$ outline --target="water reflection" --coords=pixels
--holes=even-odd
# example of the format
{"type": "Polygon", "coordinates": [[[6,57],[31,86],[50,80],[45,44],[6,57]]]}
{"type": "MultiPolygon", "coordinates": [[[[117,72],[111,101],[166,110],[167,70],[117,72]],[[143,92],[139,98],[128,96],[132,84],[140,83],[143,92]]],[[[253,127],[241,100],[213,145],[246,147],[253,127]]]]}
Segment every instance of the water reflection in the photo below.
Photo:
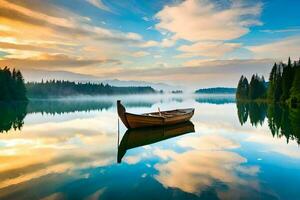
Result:
{"type": "Polygon", "coordinates": [[[57,114],[61,114],[73,112],[77,112],[84,111],[88,112],[89,111],[96,110],[100,111],[103,110],[108,109],[113,106],[113,103],[108,101],[79,101],[74,101],[54,100],[33,100],[35,101],[30,101],[27,108],[28,113],[36,113],[57,114]]]}
{"type": "MultiPolygon", "coordinates": [[[[232,150],[237,149],[241,146],[232,139],[229,139],[217,134],[205,135],[198,137],[187,137],[178,141],[178,145],[190,149],[183,152],[173,152],[165,150],[161,150],[156,154],[167,162],[158,163],[155,167],[160,173],[154,177],[166,187],[171,188],[178,188],[186,192],[194,194],[201,199],[238,199],[233,195],[239,194],[242,199],[246,197],[246,191],[253,190],[257,190],[257,184],[255,177],[259,171],[259,166],[247,166],[247,159],[232,150]]],[[[251,195],[254,200],[256,195],[251,195]]]]}
{"type": "MultiPolygon", "coordinates": [[[[34,100],[29,102],[27,109],[28,113],[36,113],[57,114],[61,114],[73,112],[79,112],[83,111],[87,112],[92,111],[98,111],[107,110],[113,107],[115,103],[115,101],[111,100],[96,100],[90,99],[92,100],[34,100]]],[[[153,104],[153,102],[133,101],[128,101],[123,104],[127,107],[151,107],[153,104]]]]}
{"type": "Polygon", "coordinates": [[[0,133],[9,131],[10,129],[19,130],[20,130],[24,123],[24,121],[23,121],[26,115],[26,111],[27,103],[0,103],[0,133]]]}
{"type": "Polygon", "coordinates": [[[290,140],[295,140],[300,145],[300,109],[294,109],[278,104],[251,103],[243,103],[237,102],[237,106],[238,116],[239,120],[242,125],[246,123],[249,118],[251,125],[255,126],[262,125],[267,117],[269,128],[273,136],[280,138],[284,136],[287,140],[287,144],[290,140]]]}
{"type": "MultiPolygon", "coordinates": [[[[113,107],[116,101],[109,100],[105,101],[106,100],[33,100],[28,103],[0,103],[0,133],[9,131],[10,129],[19,130],[23,127],[24,121],[23,121],[27,114],[38,113],[45,114],[58,115],[62,115],[67,113],[84,112],[98,111],[107,110],[113,107]]],[[[125,101],[124,105],[129,108],[134,107],[151,107],[155,102],[131,101],[125,101]]]]}
{"type": "Polygon", "coordinates": [[[237,103],[237,107],[239,120],[242,125],[247,122],[248,118],[249,118],[251,125],[255,126],[263,124],[266,116],[267,104],[261,103],[237,103]]]}
{"type": "MultiPolygon", "coordinates": [[[[182,103],[184,100],[183,96],[171,96],[169,97],[157,96],[149,98],[149,96],[144,96],[140,98],[136,97],[127,99],[123,97],[99,98],[88,98],[62,99],[34,100],[30,100],[29,103],[13,103],[9,104],[1,103],[0,106],[2,112],[0,114],[0,132],[8,131],[13,128],[14,129],[21,129],[23,124],[23,120],[27,114],[36,113],[56,115],[62,115],[68,113],[82,112],[99,111],[111,109],[115,106],[116,99],[120,98],[124,100],[124,105],[128,108],[151,108],[154,104],[158,103],[173,102],[182,103]]],[[[218,104],[233,103],[235,102],[234,96],[230,95],[229,96],[219,95],[205,95],[203,96],[197,96],[195,100],[200,103],[218,104]]]]}
{"type": "MultiPolygon", "coordinates": [[[[13,127],[5,134],[0,134],[0,199],[144,199],[271,199],[295,199],[299,198],[300,172],[300,155],[299,146],[295,141],[291,141],[299,132],[299,110],[293,110],[271,105],[246,105],[227,103],[223,104],[201,103],[195,101],[194,96],[186,98],[181,102],[168,98],[160,99],[152,99],[148,98],[131,100],[127,95],[126,98],[130,112],[142,113],[157,109],[170,109],[176,107],[195,107],[195,114],[192,120],[194,125],[181,127],[177,132],[160,129],[126,133],[117,149],[117,115],[113,100],[90,100],[90,106],[88,101],[76,104],[78,109],[68,105],[56,107],[54,102],[50,109],[42,115],[42,111],[48,109],[46,105],[43,109],[37,109],[37,105],[33,105],[26,117],[21,131],[15,131],[13,127]],[[112,102],[111,107],[99,105],[96,102],[112,102]],[[284,138],[272,137],[272,132],[279,135],[284,138]],[[117,163],[116,158],[118,154],[121,164],[117,163]],[[195,128],[195,133],[184,134],[184,132],[194,132],[195,128]],[[286,143],[287,134],[290,141],[286,143]],[[238,109],[239,119],[236,113],[238,109]]],[[[125,127],[121,126],[121,132],[125,131],[125,127]]]]}
{"type": "Polygon", "coordinates": [[[220,95],[216,94],[218,95],[201,95],[196,97],[196,102],[201,103],[206,103],[219,105],[231,103],[235,103],[236,102],[235,97],[235,95],[220,95]]]}
{"type": "Polygon", "coordinates": [[[119,164],[126,153],[127,150],[138,147],[154,143],[174,137],[185,134],[193,132],[195,132],[193,123],[189,121],[189,122],[184,123],[170,126],[162,127],[141,128],[137,129],[128,129],[122,138],[120,143],[118,147],[118,151],[117,160],[119,164]]]}

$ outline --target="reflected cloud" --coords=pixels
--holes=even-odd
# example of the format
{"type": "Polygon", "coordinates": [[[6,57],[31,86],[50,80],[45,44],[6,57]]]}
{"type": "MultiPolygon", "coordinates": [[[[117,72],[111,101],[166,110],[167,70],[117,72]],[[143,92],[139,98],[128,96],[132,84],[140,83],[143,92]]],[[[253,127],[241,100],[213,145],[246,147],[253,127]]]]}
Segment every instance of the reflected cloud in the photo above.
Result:
{"type": "Polygon", "coordinates": [[[188,147],[199,150],[213,150],[232,149],[238,148],[241,146],[236,142],[234,141],[223,137],[219,135],[203,135],[205,136],[197,137],[187,137],[182,139],[178,141],[178,144],[183,147],[188,147]]]}
{"type": "Polygon", "coordinates": [[[23,129],[21,134],[11,130],[8,134],[0,135],[0,189],[8,188],[14,185],[28,182],[52,174],[61,174],[66,173],[73,174],[74,177],[78,176],[74,171],[90,167],[106,166],[115,162],[115,156],[114,145],[116,142],[115,134],[110,134],[116,131],[113,123],[107,124],[108,121],[114,121],[115,116],[111,112],[105,115],[93,116],[92,118],[74,119],[58,122],[50,122],[35,124],[27,124],[23,129]]]}
{"type": "Polygon", "coordinates": [[[178,145],[190,149],[182,153],[177,153],[169,150],[165,151],[164,150],[156,151],[157,156],[167,160],[165,163],[157,164],[154,167],[160,172],[155,178],[165,186],[165,187],[178,188],[186,192],[193,193],[200,196],[202,192],[217,183],[220,182],[228,186],[230,191],[232,187],[236,187],[240,185],[248,185],[248,182],[241,177],[245,175],[254,176],[259,172],[259,168],[256,166],[245,166],[247,159],[234,152],[229,151],[225,151],[225,149],[235,149],[239,147],[239,144],[231,140],[218,135],[206,135],[199,137],[187,137],[183,138],[177,142],[178,145]]]}

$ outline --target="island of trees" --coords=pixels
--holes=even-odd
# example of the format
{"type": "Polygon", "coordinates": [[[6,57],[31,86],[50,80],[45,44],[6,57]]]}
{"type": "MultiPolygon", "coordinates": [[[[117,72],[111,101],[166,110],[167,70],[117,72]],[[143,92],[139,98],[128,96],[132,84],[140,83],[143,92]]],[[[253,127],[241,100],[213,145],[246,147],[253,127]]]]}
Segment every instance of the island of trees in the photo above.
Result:
{"type": "Polygon", "coordinates": [[[213,88],[205,88],[196,90],[195,93],[210,94],[232,94],[236,93],[236,88],[232,88],[220,87],[217,87],[213,88]]]}
{"type": "Polygon", "coordinates": [[[2,69],[0,67],[0,101],[27,101],[26,93],[26,89],[23,77],[20,71],[18,70],[13,69],[11,70],[7,67],[6,67],[2,69]]]}
{"type": "Polygon", "coordinates": [[[271,70],[268,84],[265,80],[263,76],[261,77],[256,74],[251,77],[250,84],[245,76],[241,76],[240,81],[239,79],[236,95],[237,100],[248,100],[252,101],[255,100],[267,101],[273,103],[287,103],[293,107],[297,107],[300,102],[300,60],[292,63],[290,57],[287,64],[283,63],[275,63],[271,70]]]}
{"type": "Polygon", "coordinates": [[[174,94],[182,94],[184,92],[181,90],[172,90],[171,93],[174,94]]]}

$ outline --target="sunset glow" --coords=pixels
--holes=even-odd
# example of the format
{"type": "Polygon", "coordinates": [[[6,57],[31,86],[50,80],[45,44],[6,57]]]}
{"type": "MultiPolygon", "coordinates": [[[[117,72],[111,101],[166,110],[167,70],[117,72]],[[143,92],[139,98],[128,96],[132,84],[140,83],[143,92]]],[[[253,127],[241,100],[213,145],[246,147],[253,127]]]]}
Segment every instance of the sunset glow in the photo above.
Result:
{"type": "Polygon", "coordinates": [[[147,80],[146,81],[176,83],[182,80],[186,80],[185,85],[215,86],[219,84],[214,80],[225,73],[223,77],[223,85],[231,86],[236,84],[238,75],[242,72],[249,74],[256,72],[266,75],[275,60],[286,60],[288,55],[297,60],[300,44],[299,13],[296,9],[300,4],[296,1],[290,1],[290,11],[284,15],[277,14],[285,2],[275,1],[220,1],[196,0],[178,1],[166,0],[157,2],[153,1],[108,1],[104,0],[48,1],[40,1],[32,0],[20,1],[0,0],[0,65],[18,68],[24,71],[26,80],[40,80],[67,72],[65,79],[75,79],[70,74],[76,73],[78,79],[86,79],[91,76],[96,79],[147,80]],[[229,61],[232,67],[226,66],[229,61]]]}

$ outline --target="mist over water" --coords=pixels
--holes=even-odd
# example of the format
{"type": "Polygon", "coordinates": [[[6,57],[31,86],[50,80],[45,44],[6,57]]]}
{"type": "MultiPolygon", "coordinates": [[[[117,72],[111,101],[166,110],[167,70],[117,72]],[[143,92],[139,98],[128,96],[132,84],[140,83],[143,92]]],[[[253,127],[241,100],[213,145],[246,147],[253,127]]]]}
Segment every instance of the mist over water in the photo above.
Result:
{"type": "Polygon", "coordinates": [[[0,199],[41,199],[45,198],[56,199],[201,199],[250,199],[291,199],[299,198],[300,170],[299,128],[298,122],[300,114],[297,110],[288,110],[282,107],[274,107],[266,105],[258,105],[236,104],[234,95],[212,95],[178,94],[160,95],[151,95],[103,96],[95,97],[79,96],[70,98],[43,100],[33,99],[27,104],[1,105],[0,122],[0,199]],[[129,133],[118,118],[116,108],[116,100],[121,100],[128,112],[137,113],[157,111],[158,107],[162,110],[195,107],[195,114],[190,124],[165,129],[151,128],[129,133]],[[118,143],[123,145],[118,149],[118,143]]]}

